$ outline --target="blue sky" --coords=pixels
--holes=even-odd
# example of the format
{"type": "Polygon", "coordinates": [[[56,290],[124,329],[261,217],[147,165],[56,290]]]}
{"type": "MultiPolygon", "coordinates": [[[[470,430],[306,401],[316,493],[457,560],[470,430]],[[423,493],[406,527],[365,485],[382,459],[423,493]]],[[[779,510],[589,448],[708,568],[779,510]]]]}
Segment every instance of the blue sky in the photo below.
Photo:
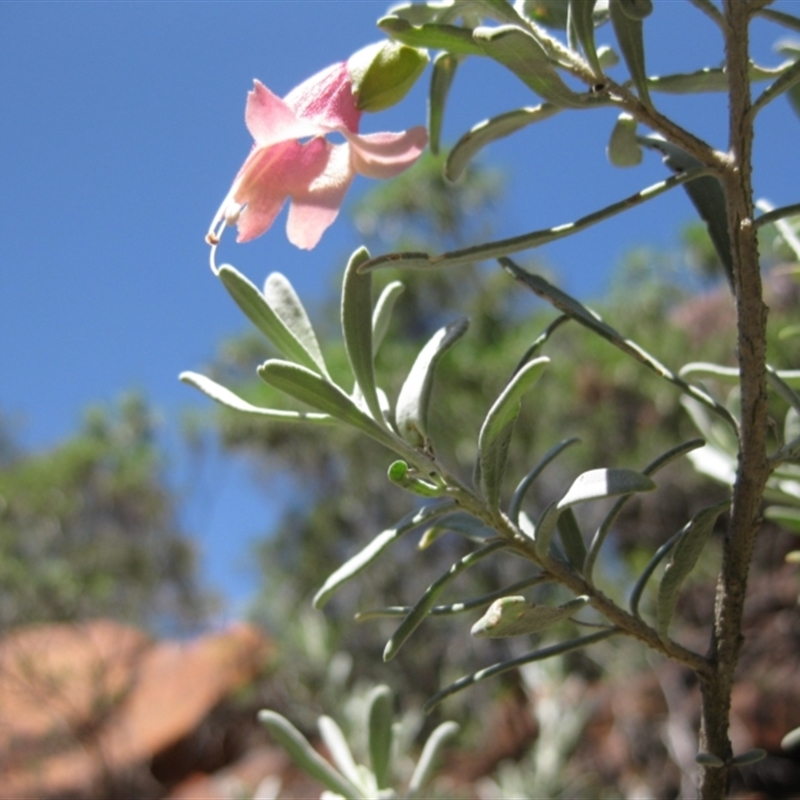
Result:
{"type": "MultiPolygon", "coordinates": [[[[246,324],[208,269],[204,232],[251,144],[243,119],[245,96],[256,76],[280,95],[315,72],[381,37],[374,24],[388,4],[371,0],[301,0],[261,2],[4,2],[0,6],[0,199],[0,409],[18,422],[21,441],[32,449],[51,446],[74,430],[87,403],[112,401],[128,388],[141,389],[163,417],[165,441],[175,443],[181,408],[207,408],[207,401],[176,380],[182,369],[202,370],[221,338],[243,330],[246,324]]],[[[608,165],[604,150],[615,114],[604,110],[587,114],[565,114],[490,147],[482,158],[509,171],[509,195],[499,232],[507,236],[568,221],[665,177],[659,159],[648,155],[640,168],[622,171],[608,165]]],[[[185,494],[183,521],[197,537],[209,580],[237,601],[254,587],[246,571],[246,541],[267,530],[278,508],[276,487],[251,487],[246,465],[212,457],[198,477],[189,464],[174,462],[172,478],[185,494]]],[[[646,242],[669,248],[694,212],[682,193],[675,192],[610,223],[542,251],[567,288],[585,297],[602,292],[610,269],[630,248],[646,242]]],[[[345,212],[313,252],[300,252],[284,238],[285,213],[267,235],[244,247],[225,241],[219,255],[260,283],[270,270],[284,271],[310,306],[328,292],[334,275],[360,241],[345,212]]],[[[716,65],[722,60],[722,43],[714,27],[685,0],[658,0],[647,29],[662,24],[647,53],[650,74],[716,65]]],[[[448,107],[444,139],[450,142],[484,117],[537,102],[513,76],[485,61],[471,58],[459,72],[448,107]]],[[[800,172],[799,122],[782,99],[760,116],[756,146],[756,190],[777,205],[796,201],[800,172]]],[[[658,105],[719,147],[726,145],[722,98],[710,95],[687,99],[658,96],[658,105]]],[[[424,122],[427,75],[399,107],[364,120],[363,131],[397,130],[424,122]]],[[[765,23],[754,28],[754,53],[767,65],[781,61],[769,48],[783,32],[765,23]]],[[[783,0],[775,6],[799,14],[800,1],[783,0]]],[[[370,185],[358,178],[349,201],[370,185]]],[[[603,27],[599,40],[611,42],[611,29],[603,27]]]]}

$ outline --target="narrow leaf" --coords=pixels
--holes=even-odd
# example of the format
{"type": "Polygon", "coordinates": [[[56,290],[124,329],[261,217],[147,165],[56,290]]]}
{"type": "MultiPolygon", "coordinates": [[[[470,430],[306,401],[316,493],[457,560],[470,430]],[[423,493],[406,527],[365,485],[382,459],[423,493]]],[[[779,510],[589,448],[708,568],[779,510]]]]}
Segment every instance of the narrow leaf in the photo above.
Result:
{"type": "MultiPolygon", "coordinates": [[[[243,312],[283,355],[327,376],[326,369],[312,330],[310,336],[303,332],[304,327],[296,314],[290,314],[288,306],[292,304],[282,302],[272,294],[267,298],[243,275],[230,265],[224,265],[219,268],[217,275],[231,296],[243,312]]],[[[267,286],[274,285],[282,281],[288,289],[283,295],[291,294],[299,304],[291,287],[284,277],[274,272],[267,281],[267,286]]]]}
{"type": "Polygon", "coordinates": [[[767,751],[762,748],[753,748],[733,757],[730,764],[739,767],[752,764],[762,760],[767,756],[767,751]]]}
{"type": "Polygon", "coordinates": [[[411,800],[420,797],[420,793],[432,778],[437,767],[437,761],[444,744],[459,732],[459,727],[457,723],[451,721],[447,721],[437,726],[426,741],[421,754],[410,781],[407,797],[411,800]]]}
{"type": "Polygon", "coordinates": [[[541,514],[534,528],[534,539],[536,552],[542,557],[546,557],[549,553],[552,541],[556,528],[560,512],[555,503],[550,503],[541,514]]]}
{"type": "Polygon", "coordinates": [[[330,423],[334,421],[330,415],[320,413],[291,411],[263,408],[251,404],[227,388],[200,374],[186,371],[180,374],[179,378],[183,382],[194,387],[218,403],[234,410],[264,417],[271,420],[286,422],[305,422],[330,423]]]}
{"type": "Polygon", "coordinates": [[[394,437],[360,409],[344,391],[312,371],[296,364],[279,360],[269,360],[258,368],[257,373],[265,382],[304,403],[362,431],[391,449],[395,447],[394,437]]]}
{"type": "Polygon", "coordinates": [[[459,139],[450,152],[445,165],[445,175],[448,180],[455,181],[460,177],[468,163],[482,148],[492,142],[510,135],[531,124],[547,119],[563,109],[549,102],[537,106],[517,109],[478,123],[459,139]]]}
{"type": "Polygon", "coordinates": [[[431,78],[428,106],[428,120],[429,142],[430,151],[435,155],[439,153],[445,106],[448,94],[458,66],[458,58],[450,52],[441,52],[434,59],[431,78]]]}
{"type": "Polygon", "coordinates": [[[380,685],[373,688],[370,692],[367,699],[368,711],[368,743],[370,758],[370,764],[379,789],[387,788],[390,784],[389,768],[390,764],[393,739],[393,695],[388,686],[380,685]]]}
{"type": "Polygon", "coordinates": [[[791,750],[800,745],[800,727],[797,727],[788,732],[781,740],[781,749],[785,751],[791,750]]]}
{"type": "Polygon", "coordinates": [[[514,424],[521,410],[521,401],[523,396],[539,378],[549,361],[547,357],[540,357],[529,362],[516,373],[489,411],[479,434],[479,460],[482,484],[490,507],[496,508],[498,504],[502,480],[505,470],[510,442],[514,424]]]}
{"type": "Polygon", "coordinates": [[[738,431],[738,424],[727,409],[702,390],[686,382],[633,341],[622,336],[610,326],[595,312],[584,306],[574,298],[552,285],[540,276],[529,273],[507,258],[501,258],[500,262],[506,270],[535,293],[544,298],[560,311],[604,338],[616,347],[647,367],[657,375],[675,385],[685,394],[703,404],[725,420],[734,431],[738,431]]]}
{"type": "Polygon", "coordinates": [[[612,131],[607,150],[608,159],[612,165],[619,167],[637,166],[642,160],[642,151],[637,139],[637,120],[629,114],[623,112],[618,118],[612,131]]]}
{"type": "Polygon", "coordinates": [[[376,354],[387,332],[396,301],[405,288],[401,282],[393,281],[384,288],[379,297],[374,309],[372,317],[372,334],[373,356],[376,354]]]}
{"type": "Polygon", "coordinates": [[[594,21],[593,16],[595,0],[569,0],[568,17],[568,30],[573,31],[589,64],[597,77],[602,77],[603,71],[598,57],[594,34],[594,21]]]}
{"type": "Polygon", "coordinates": [[[335,767],[340,771],[343,776],[355,786],[363,790],[361,775],[349,746],[340,727],[331,717],[324,715],[318,718],[318,726],[321,737],[327,749],[335,767]]]}
{"type": "MultiPolygon", "coordinates": [[[[684,184],[684,189],[699,215],[706,225],[713,244],[728,277],[729,282],[732,286],[732,259],[725,199],[721,184],[717,178],[708,176],[684,184]]],[[[658,151],[662,154],[664,164],[675,173],[680,174],[702,166],[701,162],[678,147],[655,134],[639,137],[639,142],[645,146],[658,151]]]]}
{"type": "MultiPolygon", "coordinates": [[[[552,580],[543,573],[523,579],[503,588],[479,597],[447,604],[433,606],[429,612],[431,616],[443,616],[463,613],[474,609],[488,606],[495,600],[508,596],[510,592],[517,591],[552,580]]],[[[412,607],[408,606],[392,606],[372,610],[359,612],[355,616],[356,621],[360,622],[368,619],[405,616],[411,611],[412,607]]]]}
{"type": "Polygon", "coordinates": [[[286,277],[280,273],[274,272],[267,277],[264,287],[264,296],[266,301],[288,329],[310,355],[319,370],[324,376],[329,377],[320,348],[309,317],[299,297],[286,277]]]}
{"type": "Polygon", "coordinates": [[[258,713],[258,721],[267,728],[272,736],[284,749],[290,757],[305,773],[325,786],[348,800],[359,800],[362,796],[358,790],[317,753],[301,733],[287,720],[275,711],[263,710],[258,713]]]}
{"type": "Polygon", "coordinates": [[[715,768],[720,768],[724,766],[725,762],[719,757],[711,753],[705,752],[699,752],[695,757],[695,761],[698,765],[715,768]]]}
{"type": "Polygon", "coordinates": [[[643,37],[643,24],[641,19],[634,19],[629,16],[627,5],[623,0],[610,0],[609,5],[610,17],[621,52],[640,98],[647,106],[651,105],[648,88],[643,37]]]}
{"type": "MultiPolygon", "coordinates": [[[[585,577],[591,581],[594,565],[600,550],[608,534],[622,509],[633,495],[624,495],[616,502],[600,524],[592,540],[585,562],[585,577]]],[[[705,442],[701,439],[694,439],[687,442],[679,444],[661,455],[649,464],[642,470],[642,474],[649,477],[653,475],[676,459],[696,449],[704,446],[705,442]]]]}
{"type": "Polygon", "coordinates": [[[589,596],[581,596],[559,606],[554,607],[530,603],[522,596],[512,596],[499,599],[493,603],[481,619],[471,627],[471,635],[477,638],[500,638],[539,633],[556,624],[571,617],[586,605],[589,596]]]}
{"type": "Polygon", "coordinates": [[[505,66],[542,98],[560,107],[582,108],[586,105],[590,95],[577,93],[571,90],[558,74],[553,64],[542,46],[533,35],[514,25],[503,25],[495,27],[478,27],[473,32],[473,37],[487,55],[505,66]]]}
{"type": "Polygon", "coordinates": [[[682,533],[671,555],[660,584],[658,593],[656,626],[660,636],[665,638],[677,601],[679,592],[683,583],[696,564],[712,532],[717,518],[729,505],[730,501],[725,500],[701,511],[691,520],[682,533]]]}
{"type": "Polygon", "coordinates": [[[427,430],[427,422],[435,368],[440,359],[466,332],[469,324],[467,319],[461,319],[437,331],[419,353],[399,393],[395,413],[397,428],[403,438],[415,447],[423,448],[429,445],[427,430]]]}
{"type": "Polygon", "coordinates": [[[375,380],[373,359],[372,320],[372,282],[370,273],[361,274],[357,269],[370,258],[367,248],[362,247],[353,253],[345,270],[342,292],[341,321],[345,346],[356,383],[373,418],[380,425],[385,425],[378,395],[375,380]]]}
{"type": "Polygon", "coordinates": [[[585,543],[575,515],[571,508],[567,508],[558,517],[557,526],[567,559],[571,565],[578,573],[582,573],[587,553],[585,543]]]}
{"type": "Polygon", "coordinates": [[[345,583],[357,575],[373,562],[393,543],[403,535],[451,511],[455,504],[449,499],[425,506],[406,515],[393,527],[383,531],[365,547],[329,576],[314,597],[313,604],[315,608],[322,608],[336,591],[345,583]]]}
{"type": "Polygon", "coordinates": [[[639,606],[641,598],[647,583],[659,564],[671,551],[677,543],[683,533],[683,529],[673,535],[669,540],[660,546],[638,578],[631,592],[629,602],[631,613],[640,620],[639,606]]]}
{"type": "Polygon", "coordinates": [[[451,531],[462,535],[474,542],[481,543],[487,539],[497,535],[495,530],[487,526],[479,519],[464,511],[457,511],[448,514],[441,518],[425,532],[419,543],[419,549],[424,549],[431,544],[437,538],[444,533],[451,531]]]}
{"type": "Polygon", "coordinates": [[[433,23],[424,23],[418,26],[413,25],[404,19],[392,16],[388,16],[378,20],[377,26],[391,38],[411,46],[441,50],[445,50],[452,53],[470,55],[484,55],[482,47],[473,41],[471,30],[456,26],[433,23]]]}
{"type": "Polygon", "coordinates": [[[453,694],[479,682],[527,664],[553,657],[596,643],[620,632],[615,628],[609,628],[596,633],[543,648],[517,658],[495,664],[477,671],[460,679],[437,693],[427,701],[425,708],[426,714],[443,700],[453,694]]]}
{"type": "Polygon", "coordinates": [[[536,465],[520,482],[515,490],[508,507],[507,514],[512,521],[517,525],[522,503],[530,487],[546,467],[562,452],[571,445],[580,442],[580,438],[574,437],[559,443],[550,449],[536,465]]]}
{"type": "Polygon", "coordinates": [[[652,0],[619,0],[619,4],[622,11],[632,20],[643,20],[653,12],[653,4],[652,0]]]}
{"type": "Polygon", "coordinates": [[[567,492],[556,505],[559,511],[576,504],[621,495],[655,490],[656,486],[652,479],[641,473],[633,470],[621,468],[611,468],[609,469],[597,469],[585,472],[578,476],[567,492]]]}
{"type": "Polygon", "coordinates": [[[507,546],[504,540],[494,540],[464,557],[450,567],[451,568],[429,586],[417,603],[403,620],[385,646],[383,660],[388,661],[394,658],[400,649],[429,613],[442,591],[459,575],[492,553],[507,546]]]}

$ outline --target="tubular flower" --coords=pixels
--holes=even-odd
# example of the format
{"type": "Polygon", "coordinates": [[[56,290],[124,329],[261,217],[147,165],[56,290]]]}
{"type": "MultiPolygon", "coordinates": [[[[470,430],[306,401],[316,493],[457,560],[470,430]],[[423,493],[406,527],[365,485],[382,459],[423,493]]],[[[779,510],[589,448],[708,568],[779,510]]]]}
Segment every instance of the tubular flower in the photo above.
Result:
{"type": "Polygon", "coordinates": [[[421,125],[400,133],[357,134],[362,111],[358,107],[347,63],[343,61],[320,72],[280,99],[257,80],[248,95],[245,118],[248,129],[255,141],[251,152],[243,164],[211,225],[207,238],[212,245],[217,244],[224,225],[238,224],[238,242],[250,241],[268,231],[287,199],[291,200],[286,232],[290,241],[301,249],[312,249],[336,217],[346,192],[356,173],[375,178],[391,178],[412,165],[427,144],[427,132],[421,125]],[[333,133],[341,134],[345,142],[333,144],[325,136],[333,133]]]}

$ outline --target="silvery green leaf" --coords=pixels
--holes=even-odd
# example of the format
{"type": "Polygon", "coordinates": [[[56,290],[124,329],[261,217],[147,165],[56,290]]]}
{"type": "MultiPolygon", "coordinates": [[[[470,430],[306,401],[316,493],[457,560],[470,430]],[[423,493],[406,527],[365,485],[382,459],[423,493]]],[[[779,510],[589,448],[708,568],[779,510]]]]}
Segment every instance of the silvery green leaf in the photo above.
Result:
{"type": "Polygon", "coordinates": [[[360,430],[383,444],[390,449],[394,449],[396,442],[394,436],[365,414],[349,396],[337,386],[306,368],[290,362],[273,359],[266,362],[258,368],[257,373],[266,383],[312,407],[360,430]]]}
{"type": "Polygon", "coordinates": [[[470,29],[451,25],[432,23],[424,23],[420,25],[412,25],[404,19],[393,16],[387,16],[378,21],[378,27],[392,39],[414,47],[446,50],[451,53],[469,55],[484,55],[483,49],[472,39],[472,33],[470,29]]]}
{"type": "Polygon", "coordinates": [[[313,601],[314,608],[321,608],[342,585],[357,575],[373,562],[393,543],[403,535],[449,512],[454,504],[450,499],[427,505],[406,515],[393,527],[383,531],[365,547],[330,575],[315,595],[313,601]]]}
{"type": "Polygon", "coordinates": [[[389,661],[395,657],[403,645],[429,614],[437,599],[447,586],[459,575],[496,551],[507,546],[506,542],[502,540],[494,540],[467,555],[451,566],[449,570],[431,584],[405,617],[386,644],[383,655],[383,661],[389,661]]]}
{"type": "Polygon", "coordinates": [[[478,151],[490,143],[513,133],[529,125],[546,119],[559,112],[561,108],[551,103],[545,103],[538,106],[517,109],[478,123],[459,139],[449,154],[445,166],[445,175],[448,180],[455,181],[459,178],[465,168],[478,151]]]}
{"type": "Polygon", "coordinates": [[[621,9],[631,20],[643,20],[653,12],[653,4],[652,0],[618,0],[621,9]]]}
{"type": "MultiPolygon", "coordinates": [[[[715,177],[708,176],[699,178],[684,184],[684,189],[707,227],[711,240],[732,286],[732,260],[725,199],[721,184],[715,177]]],[[[675,173],[686,172],[701,165],[700,161],[656,134],[639,137],[640,144],[662,153],[664,164],[675,173]]]]}
{"type": "Polygon", "coordinates": [[[800,437],[800,415],[792,406],[788,410],[784,420],[783,433],[784,441],[790,442],[800,437]]]}
{"type": "Polygon", "coordinates": [[[573,31],[590,66],[597,77],[602,76],[603,72],[598,56],[595,42],[594,31],[595,26],[593,16],[595,0],[569,0],[568,19],[568,30],[573,31]]]}
{"type": "Polygon", "coordinates": [[[361,274],[358,270],[359,266],[369,260],[369,254],[365,247],[361,247],[353,253],[345,270],[342,292],[341,321],[345,346],[355,380],[371,416],[380,424],[384,422],[375,381],[373,357],[372,294],[372,282],[370,273],[361,274]]]}
{"type": "Polygon", "coordinates": [[[610,497],[654,490],[656,486],[652,479],[640,472],[623,468],[611,468],[590,470],[579,475],[566,493],[557,504],[559,511],[576,504],[610,497]]]}
{"type": "Polygon", "coordinates": [[[372,327],[373,355],[377,352],[387,332],[396,301],[405,288],[404,284],[398,281],[393,281],[387,285],[381,293],[375,305],[372,318],[372,327]]]}
{"type": "Polygon", "coordinates": [[[340,727],[331,717],[323,715],[318,718],[318,728],[323,741],[335,766],[346,779],[363,792],[366,787],[364,787],[360,772],[348,744],[340,727]]]}
{"type": "Polygon", "coordinates": [[[590,96],[586,94],[582,95],[571,90],[558,74],[553,64],[542,46],[533,35],[514,25],[502,25],[495,27],[478,27],[473,32],[473,38],[480,46],[485,54],[507,67],[528,86],[545,100],[561,107],[581,108],[586,105],[590,96]]]}
{"type": "Polygon", "coordinates": [[[643,592],[650,578],[660,563],[671,551],[677,543],[683,533],[683,529],[675,534],[666,542],[660,546],[637,579],[631,592],[629,603],[631,612],[636,618],[641,619],[639,611],[639,606],[643,592]]]}
{"type": "Polygon", "coordinates": [[[230,265],[222,265],[217,274],[226,289],[243,312],[283,355],[327,376],[324,361],[307,317],[291,286],[283,276],[275,273],[268,278],[267,287],[280,284],[284,290],[278,296],[262,294],[247,278],[230,265]]]}
{"type": "Polygon", "coordinates": [[[395,417],[398,431],[414,447],[423,448],[428,445],[427,422],[435,368],[442,355],[465,334],[469,324],[467,319],[461,319],[442,328],[435,333],[419,353],[401,389],[397,400],[395,417]]]}
{"type": "Polygon", "coordinates": [[[481,543],[492,537],[497,535],[495,530],[487,526],[480,520],[465,511],[456,511],[439,518],[434,525],[427,529],[420,541],[419,548],[424,549],[429,546],[441,535],[447,532],[455,532],[476,543],[481,543]]]}
{"type": "Polygon", "coordinates": [[[656,628],[661,637],[666,637],[682,585],[696,564],[713,530],[717,517],[729,506],[730,500],[725,500],[699,512],[684,529],[672,552],[660,583],[658,592],[656,628]]]}
{"type": "Polygon", "coordinates": [[[471,628],[471,635],[477,638],[501,638],[539,633],[556,624],[573,616],[588,603],[588,596],[582,596],[556,607],[530,603],[522,596],[513,596],[499,599],[493,603],[483,616],[471,628]]]}
{"type": "Polygon", "coordinates": [[[434,59],[431,78],[428,106],[428,120],[429,142],[430,151],[434,154],[438,154],[440,146],[441,133],[443,122],[444,110],[448,94],[458,66],[458,58],[450,52],[441,52],[434,59]]]}
{"type": "Polygon", "coordinates": [[[642,151],[637,139],[637,120],[629,114],[623,112],[618,118],[612,131],[607,150],[608,159],[614,166],[621,167],[637,166],[642,160],[642,151]]]}
{"type": "Polygon", "coordinates": [[[324,376],[328,377],[326,366],[314,331],[306,310],[288,279],[280,273],[274,272],[269,275],[265,282],[263,293],[265,300],[291,333],[311,357],[315,365],[310,368],[320,371],[324,376]]]}
{"type": "Polygon", "coordinates": [[[539,649],[531,653],[481,669],[456,681],[430,698],[425,705],[425,711],[429,712],[444,699],[455,693],[482,681],[527,664],[561,655],[601,641],[619,633],[618,628],[607,628],[596,633],[539,649]]]}
{"type": "MultiPolygon", "coordinates": [[[[584,572],[586,578],[591,579],[593,568],[602,546],[615,521],[627,502],[634,495],[622,495],[603,519],[594,536],[585,559],[584,572]]],[[[642,470],[642,474],[649,477],[653,475],[676,459],[704,446],[705,442],[701,439],[694,439],[675,446],[652,461],[642,470]]]]}
{"type": "Polygon", "coordinates": [[[324,759],[319,755],[301,733],[287,720],[275,711],[263,710],[258,713],[258,721],[267,728],[271,735],[283,748],[294,762],[307,774],[334,792],[349,800],[359,800],[363,797],[356,787],[340,774],[324,759]]]}
{"type": "Polygon", "coordinates": [[[793,749],[799,745],[800,745],[800,727],[797,727],[787,733],[781,740],[781,749],[785,751],[793,749]]]}
{"type": "MultiPolygon", "coordinates": [[[[544,510],[537,521],[533,533],[535,548],[538,554],[544,558],[548,555],[557,524],[560,512],[555,503],[550,503],[544,510]]],[[[522,519],[523,514],[520,514],[520,519],[522,519]]]]}
{"type": "Polygon", "coordinates": [[[414,2],[402,3],[389,7],[387,14],[404,19],[413,25],[419,25],[424,23],[436,21],[442,13],[452,9],[455,4],[455,0],[428,0],[428,2],[414,2]]]}
{"type": "Polygon", "coordinates": [[[705,752],[698,752],[695,757],[695,762],[702,766],[717,768],[723,767],[725,762],[719,757],[711,753],[705,752]]]}
{"type": "MultiPolygon", "coordinates": [[[[544,298],[560,311],[591,330],[631,357],[644,365],[661,378],[680,388],[682,392],[714,411],[717,416],[723,418],[733,431],[738,430],[738,424],[728,410],[705,392],[683,380],[665,365],[630,339],[624,337],[609,325],[595,312],[548,282],[540,276],[527,272],[509,258],[502,257],[498,260],[510,274],[538,295],[544,298]]],[[[786,381],[783,371],[780,376],[786,381]]]]}
{"type": "Polygon", "coordinates": [[[458,723],[447,721],[438,726],[427,739],[410,781],[407,795],[410,800],[420,797],[420,793],[433,777],[437,766],[437,761],[443,745],[459,731],[458,723]]]}
{"type": "Polygon", "coordinates": [[[482,426],[479,436],[479,458],[481,481],[489,505],[494,508],[498,506],[501,486],[508,455],[508,451],[515,422],[520,412],[522,397],[540,377],[545,367],[551,361],[546,357],[540,357],[525,364],[513,377],[490,409],[482,426]]]}
{"type": "Polygon", "coordinates": [[[731,760],[731,764],[739,767],[752,764],[762,760],[767,756],[767,751],[762,748],[753,748],[735,756],[731,760]]]}
{"type": "Polygon", "coordinates": [[[516,524],[518,520],[522,503],[526,494],[530,487],[542,472],[560,453],[573,444],[579,443],[580,439],[576,437],[572,437],[559,443],[551,448],[540,460],[533,469],[531,469],[517,486],[513,494],[507,510],[508,517],[516,524]]]}
{"type": "Polygon", "coordinates": [[[738,367],[728,367],[707,362],[692,362],[683,366],[679,372],[679,376],[696,379],[712,378],[731,385],[738,385],[739,381],[739,371],[738,367]]]}
{"type": "Polygon", "coordinates": [[[597,50],[597,54],[600,65],[604,70],[610,69],[619,63],[619,56],[610,46],[602,45],[597,50]]]}
{"type": "Polygon", "coordinates": [[[643,25],[641,19],[631,19],[622,0],[610,0],[609,7],[611,20],[620,49],[640,98],[647,105],[651,104],[648,90],[643,37],[643,25]]]}
{"type": "Polygon", "coordinates": [[[583,536],[574,513],[571,508],[567,508],[558,517],[557,526],[567,559],[571,565],[578,573],[582,573],[587,553],[583,536]]]}
{"type": "Polygon", "coordinates": [[[329,415],[320,413],[291,411],[263,408],[251,404],[227,388],[200,374],[187,371],[180,374],[179,378],[183,382],[196,388],[218,403],[234,410],[261,416],[274,421],[331,423],[333,419],[329,415]]]}
{"type": "Polygon", "coordinates": [[[800,60],[797,60],[787,69],[769,86],[764,90],[760,96],[755,99],[749,111],[753,116],[774,99],[786,92],[791,105],[794,106],[796,101],[798,91],[800,91],[800,60]]]}
{"type": "Polygon", "coordinates": [[[367,698],[368,712],[368,745],[370,757],[370,763],[379,790],[388,787],[390,782],[389,769],[391,758],[393,738],[393,694],[387,685],[380,685],[373,688],[369,693],[367,698]]]}

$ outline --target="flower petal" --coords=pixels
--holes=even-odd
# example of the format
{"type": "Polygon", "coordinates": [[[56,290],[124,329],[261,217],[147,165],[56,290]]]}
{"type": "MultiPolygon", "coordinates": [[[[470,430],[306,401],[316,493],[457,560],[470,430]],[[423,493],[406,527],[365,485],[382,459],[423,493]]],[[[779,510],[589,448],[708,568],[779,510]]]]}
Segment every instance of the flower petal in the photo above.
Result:
{"type": "Polygon", "coordinates": [[[398,133],[382,133],[359,135],[344,133],[351,146],[351,161],[356,172],[371,178],[389,178],[395,176],[412,165],[421,154],[427,144],[428,138],[426,129],[421,125],[407,131],[398,133]]]}
{"type": "Polygon", "coordinates": [[[328,161],[323,171],[301,191],[292,192],[292,202],[287,222],[287,235],[290,241],[301,249],[312,249],[319,241],[323,233],[333,222],[338,214],[341,204],[354,175],[350,160],[350,149],[348,145],[332,145],[326,142],[329,148],[328,161]]]}
{"type": "Polygon", "coordinates": [[[248,129],[259,147],[268,147],[277,143],[322,133],[323,129],[312,121],[299,119],[287,103],[275,95],[259,81],[255,80],[253,89],[248,93],[245,118],[248,129]]]}
{"type": "Polygon", "coordinates": [[[316,74],[292,90],[284,99],[285,104],[294,112],[297,118],[312,121],[331,130],[343,129],[355,133],[358,129],[361,113],[357,108],[350,78],[346,63],[338,63],[316,74]]]}
{"type": "Polygon", "coordinates": [[[267,148],[255,148],[240,171],[232,198],[238,203],[246,204],[238,219],[238,242],[246,242],[264,233],[272,224],[287,198],[305,194],[309,187],[328,165],[332,146],[323,137],[317,137],[304,145],[295,141],[283,142],[267,148]]]}

